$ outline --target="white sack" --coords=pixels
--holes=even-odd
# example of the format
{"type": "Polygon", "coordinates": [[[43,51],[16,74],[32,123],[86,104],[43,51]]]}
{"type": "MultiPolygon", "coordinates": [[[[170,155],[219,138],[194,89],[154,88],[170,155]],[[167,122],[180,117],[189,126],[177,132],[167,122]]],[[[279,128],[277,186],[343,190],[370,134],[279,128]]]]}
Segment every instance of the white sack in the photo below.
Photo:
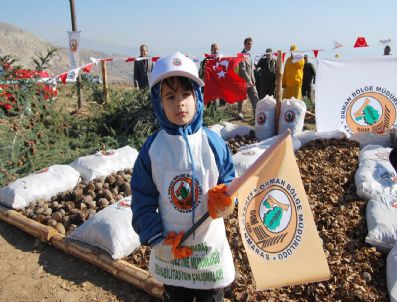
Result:
{"type": "Polygon", "coordinates": [[[319,139],[325,139],[338,138],[338,139],[342,138],[346,138],[347,136],[344,132],[337,130],[334,131],[322,132],[307,131],[303,131],[302,133],[295,135],[296,138],[300,140],[302,146],[314,140],[319,139]]]}
{"type": "Polygon", "coordinates": [[[304,124],[304,120],[306,112],[306,105],[304,101],[293,98],[289,99],[281,101],[281,106],[279,122],[279,135],[288,129],[292,130],[291,131],[292,135],[296,135],[301,133],[303,129],[304,124]]]}
{"type": "Polygon", "coordinates": [[[256,106],[255,117],[255,131],[256,137],[260,140],[264,140],[273,137],[276,133],[275,124],[275,120],[276,100],[271,96],[266,95],[266,97],[258,102],[256,106]]]}
{"type": "Polygon", "coordinates": [[[221,129],[221,137],[225,140],[229,140],[227,139],[233,138],[237,135],[242,136],[247,135],[254,129],[248,126],[233,124],[234,123],[224,122],[224,127],[225,128],[221,129]]]}
{"type": "Polygon", "coordinates": [[[131,169],[133,168],[135,161],[138,155],[138,151],[130,146],[125,146],[115,150],[109,150],[105,152],[100,151],[95,154],[87,156],[81,157],[69,164],[78,171],[81,175],[83,179],[89,181],[101,176],[105,177],[109,175],[113,172],[126,169],[126,168],[131,169]]]}
{"type": "Polygon", "coordinates": [[[214,125],[207,127],[211,130],[217,134],[221,137],[222,137],[221,132],[221,131],[224,127],[223,125],[219,124],[214,124],[214,125]]]}
{"type": "Polygon", "coordinates": [[[34,173],[25,177],[18,179],[7,186],[0,189],[0,203],[7,207],[17,209],[23,209],[32,202],[41,199],[48,200],[57,194],[74,188],[78,183],[80,179],[80,173],[68,165],[53,165],[48,168],[34,173]]]}
{"type": "Polygon", "coordinates": [[[350,136],[350,140],[352,140],[356,141],[360,143],[360,147],[363,147],[371,144],[374,145],[380,145],[384,147],[388,147],[391,146],[391,140],[390,135],[389,133],[381,135],[380,134],[368,133],[355,133],[357,134],[353,134],[350,136]]]}
{"type": "Polygon", "coordinates": [[[397,196],[397,184],[393,179],[395,176],[395,171],[388,159],[385,158],[388,157],[387,152],[390,152],[391,148],[384,148],[380,146],[367,146],[360,151],[359,159],[359,167],[356,172],[355,177],[355,182],[357,190],[357,195],[365,199],[370,199],[375,198],[380,195],[393,196],[397,196]]]}
{"type": "Polygon", "coordinates": [[[387,259],[386,275],[388,291],[389,291],[390,302],[397,302],[397,245],[395,245],[393,249],[389,252],[387,259]]]}
{"type": "Polygon", "coordinates": [[[133,253],[140,245],[139,237],[132,228],[132,211],[130,206],[131,202],[131,196],[130,196],[123,199],[95,214],[91,219],[87,220],[73,232],[69,236],[69,238],[97,247],[104,250],[110,254],[115,260],[124,258],[133,253]]]}
{"type": "MultiPolygon", "coordinates": [[[[274,136],[274,137],[254,144],[241,146],[236,154],[233,155],[233,160],[235,168],[237,172],[237,175],[241,175],[254,163],[256,159],[272,145],[279,136],[274,136]]],[[[292,136],[293,147],[294,151],[298,150],[301,146],[300,141],[292,136]]]]}
{"type": "Polygon", "coordinates": [[[370,200],[369,199],[366,210],[366,214],[368,233],[365,241],[370,244],[377,247],[381,250],[390,250],[397,242],[397,199],[385,196],[380,196],[370,200]]]}
{"type": "Polygon", "coordinates": [[[389,161],[389,155],[392,149],[388,147],[384,147],[380,145],[367,145],[360,150],[359,159],[359,163],[362,164],[366,164],[367,161],[385,161],[387,164],[389,161]]]}

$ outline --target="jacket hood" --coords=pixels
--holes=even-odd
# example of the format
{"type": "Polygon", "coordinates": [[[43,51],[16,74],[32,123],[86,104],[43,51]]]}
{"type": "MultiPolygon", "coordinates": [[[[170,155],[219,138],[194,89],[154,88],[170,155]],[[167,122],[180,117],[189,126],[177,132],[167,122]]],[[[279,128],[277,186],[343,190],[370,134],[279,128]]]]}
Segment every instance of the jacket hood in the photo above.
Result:
{"type": "Polygon", "coordinates": [[[196,100],[196,111],[194,116],[191,122],[184,126],[179,126],[170,122],[166,116],[161,103],[161,82],[154,85],[151,89],[151,99],[152,103],[156,116],[161,128],[165,130],[168,134],[172,135],[176,135],[184,133],[188,135],[195,133],[202,127],[203,121],[203,110],[204,106],[203,103],[203,99],[200,87],[196,82],[190,80],[195,94],[196,100]]]}

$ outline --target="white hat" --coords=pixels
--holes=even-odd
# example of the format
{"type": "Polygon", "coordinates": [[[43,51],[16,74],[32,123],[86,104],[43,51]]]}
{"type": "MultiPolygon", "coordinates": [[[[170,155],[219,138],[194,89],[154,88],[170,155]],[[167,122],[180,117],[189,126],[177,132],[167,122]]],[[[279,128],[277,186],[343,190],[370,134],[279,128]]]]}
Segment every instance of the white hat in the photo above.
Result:
{"type": "Polygon", "coordinates": [[[200,87],[204,86],[204,82],[198,77],[198,71],[195,63],[190,59],[184,55],[178,52],[173,54],[165,57],[160,58],[155,64],[152,71],[150,79],[150,88],[164,79],[169,77],[176,76],[181,76],[186,77],[192,80],[197,83],[200,87]]]}

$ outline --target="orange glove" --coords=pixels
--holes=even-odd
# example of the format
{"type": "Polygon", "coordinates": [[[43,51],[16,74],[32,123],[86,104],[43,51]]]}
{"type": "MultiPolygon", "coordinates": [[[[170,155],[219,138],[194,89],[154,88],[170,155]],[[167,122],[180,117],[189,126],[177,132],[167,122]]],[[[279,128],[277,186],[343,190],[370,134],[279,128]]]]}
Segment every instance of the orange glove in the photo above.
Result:
{"type": "Polygon", "coordinates": [[[217,218],[224,217],[232,213],[235,205],[233,201],[234,198],[230,196],[226,193],[227,185],[223,184],[219,184],[208,191],[208,211],[210,215],[213,219],[217,218]]]}
{"type": "Polygon", "coordinates": [[[179,232],[181,233],[177,234],[174,232],[169,232],[166,237],[163,241],[162,244],[167,246],[171,246],[171,250],[173,255],[176,259],[182,259],[188,257],[192,255],[192,251],[189,247],[183,246],[179,246],[181,240],[184,234],[184,232],[179,232]]]}

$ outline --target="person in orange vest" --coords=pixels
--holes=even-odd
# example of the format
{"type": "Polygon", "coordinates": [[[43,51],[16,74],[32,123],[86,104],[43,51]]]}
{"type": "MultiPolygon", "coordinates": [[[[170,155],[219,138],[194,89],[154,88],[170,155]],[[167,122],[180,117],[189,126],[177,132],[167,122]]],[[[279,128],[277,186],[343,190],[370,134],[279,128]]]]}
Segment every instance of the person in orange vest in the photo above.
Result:
{"type": "Polygon", "coordinates": [[[294,96],[296,99],[302,99],[302,88],[303,74],[304,62],[303,58],[296,62],[293,58],[293,52],[298,50],[297,46],[294,43],[290,48],[291,56],[287,60],[285,64],[283,78],[282,80],[284,89],[283,96],[284,99],[289,99],[294,96]]]}

